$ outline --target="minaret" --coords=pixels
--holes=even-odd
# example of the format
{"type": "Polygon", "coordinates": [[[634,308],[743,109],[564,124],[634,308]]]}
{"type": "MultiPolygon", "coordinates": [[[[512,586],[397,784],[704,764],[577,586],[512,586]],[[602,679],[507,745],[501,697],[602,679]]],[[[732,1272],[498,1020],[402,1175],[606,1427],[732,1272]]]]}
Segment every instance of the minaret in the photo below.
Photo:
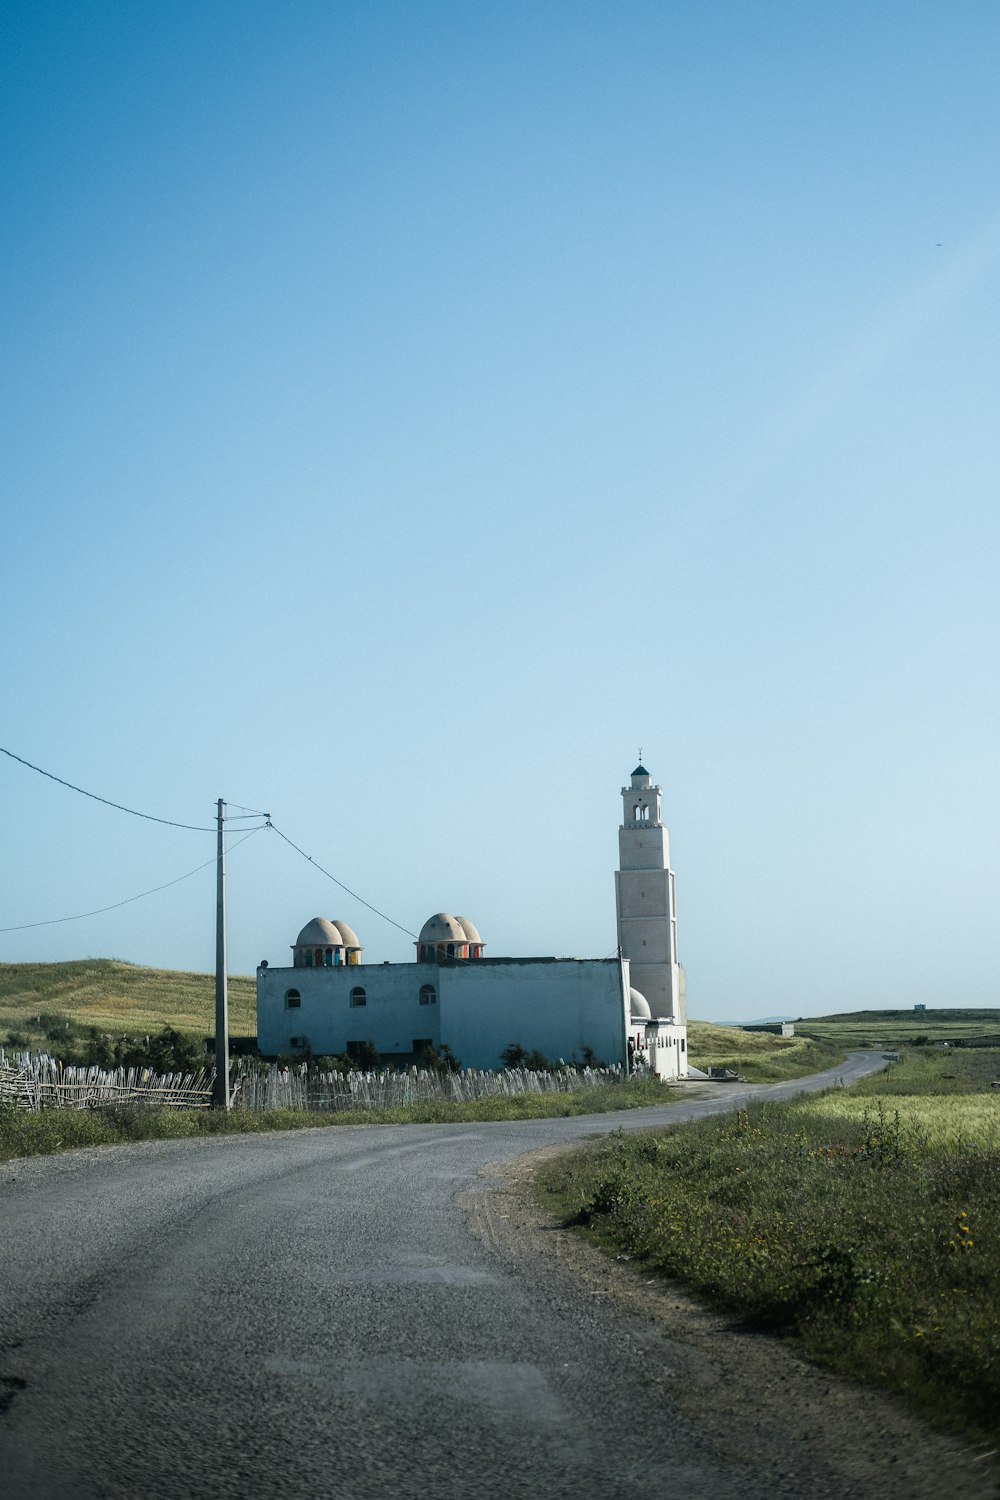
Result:
{"type": "Polygon", "coordinates": [[[661,818],[661,787],[653,785],[647,769],[640,763],[632,773],[630,786],[623,787],[624,819],[619,831],[619,869],[616,875],[617,930],[621,955],[629,961],[632,986],[646,998],[653,1017],[666,1017],[676,1024],[686,1024],[686,1011],[677,956],[674,874],[670,868],[668,831],[661,818]]]}

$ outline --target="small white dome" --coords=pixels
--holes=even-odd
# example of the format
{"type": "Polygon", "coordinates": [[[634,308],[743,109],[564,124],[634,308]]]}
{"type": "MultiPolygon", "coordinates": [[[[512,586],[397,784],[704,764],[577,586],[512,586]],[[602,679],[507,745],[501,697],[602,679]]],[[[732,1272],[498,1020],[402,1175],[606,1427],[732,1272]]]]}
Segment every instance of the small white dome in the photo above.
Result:
{"type": "Polygon", "coordinates": [[[343,947],[345,941],[341,933],[333,923],[322,917],[314,917],[300,932],[293,947],[310,947],[326,946],[343,947]]]}
{"type": "Polygon", "coordinates": [[[634,1021],[651,1019],[651,1013],[649,1005],[644,996],[635,989],[630,987],[629,996],[631,1017],[634,1021]]]}
{"type": "Polygon", "coordinates": [[[468,941],[465,931],[458,921],[447,913],[439,912],[428,919],[421,929],[418,941],[424,943],[458,942],[463,943],[468,941]]]}
{"type": "Polygon", "coordinates": [[[351,927],[341,920],[335,919],[331,925],[339,932],[345,947],[350,948],[360,949],[362,945],[357,935],[351,927]]]}
{"type": "Polygon", "coordinates": [[[482,944],[482,939],[475,925],[467,919],[461,916],[456,916],[454,920],[459,924],[463,931],[468,942],[476,944],[482,944]]]}

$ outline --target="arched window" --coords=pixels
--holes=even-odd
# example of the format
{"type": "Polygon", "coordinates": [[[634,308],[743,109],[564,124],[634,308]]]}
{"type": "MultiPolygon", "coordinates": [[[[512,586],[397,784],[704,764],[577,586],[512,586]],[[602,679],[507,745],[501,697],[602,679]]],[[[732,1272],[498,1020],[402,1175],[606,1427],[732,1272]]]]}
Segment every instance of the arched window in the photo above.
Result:
{"type": "Polygon", "coordinates": [[[332,947],[328,947],[324,950],[323,965],[329,967],[333,965],[333,951],[332,947]]]}
{"type": "Polygon", "coordinates": [[[455,944],[450,942],[447,946],[447,954],[449,958],[455,958],[455,944]]]}
{"type": "Polygon", "coordinates": [[[350,1003],[351,1007],[358,1007],[365,1006],[367,1002],[366,992],[363,987],[358,986],[353,988],[350,993],[350,1003]]]}
{"type": "Polygon", "coordinates": [[[437,1000],[436,988],[428,983],[420,987],[419,996],[419,1001],[421,1005],[427,1005],[436,1004],[437,1000]]]}
{"type": "Polygon", "coordinates": [[[304,954],[304,966],[309,967],[314,967],[313,952],[311,949],[307,949],[304,954]]]}
{"type": "Polygon", "coordinates": [[[286,991],[285,996],[285,1002],[286,1008],[301,1008],[301,997],[300,992],[293,988],[286,991]]]}

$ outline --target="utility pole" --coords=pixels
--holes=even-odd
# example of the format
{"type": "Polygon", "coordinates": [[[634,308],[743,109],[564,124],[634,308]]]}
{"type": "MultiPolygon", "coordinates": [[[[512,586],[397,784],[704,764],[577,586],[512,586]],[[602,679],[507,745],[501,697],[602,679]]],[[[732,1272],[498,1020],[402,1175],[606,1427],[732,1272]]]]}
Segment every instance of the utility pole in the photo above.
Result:
{"type": "Polygon", "coordinates": [[[226,1110],[230,1109],[229,1066],[229,1044],[226,935],[225,848],[224,839],[225,803],[220,797],[217,804],[217,909],[216,932],[215,1039],[215,1081],[213,1107],[226,1110]]]}

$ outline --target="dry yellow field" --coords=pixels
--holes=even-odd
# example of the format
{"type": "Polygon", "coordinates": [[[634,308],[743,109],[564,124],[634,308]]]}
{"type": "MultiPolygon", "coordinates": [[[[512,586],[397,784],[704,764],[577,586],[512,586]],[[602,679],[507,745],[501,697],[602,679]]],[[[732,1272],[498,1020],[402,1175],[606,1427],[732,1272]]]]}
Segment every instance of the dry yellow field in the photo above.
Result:
{"type": "MultiPolygon", "coordinates": [[[[36,1028],[37,1018],[60,1016],[70,1022],[108,1032],[142,1035],[170,1026],[185,1033],[203,1036],[214,1032],[214,975],[149,969],[114,960],[83,960],[51,964],[0,964],[0,1038],[14,1030],[31,1035],[36,1028]]],[[[248,976],[232,976],[229,981],[230,1029],[236,1035],[256,1034],[255,980],[248,976]]]]}

